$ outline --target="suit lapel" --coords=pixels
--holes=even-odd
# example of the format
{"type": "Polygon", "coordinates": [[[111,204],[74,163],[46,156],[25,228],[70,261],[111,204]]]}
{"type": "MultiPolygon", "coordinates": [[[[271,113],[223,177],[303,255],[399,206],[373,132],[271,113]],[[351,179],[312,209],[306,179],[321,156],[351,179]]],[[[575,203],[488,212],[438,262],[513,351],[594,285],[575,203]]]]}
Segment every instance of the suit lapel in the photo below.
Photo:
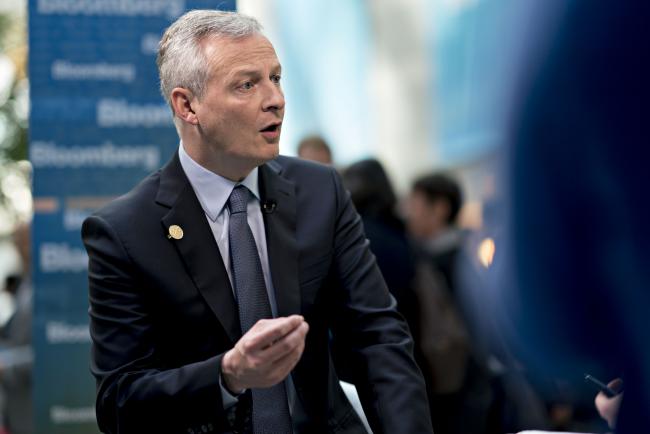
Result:
{"type": "Polygon", "coordinates": [[[179,239],[171,239],[179,253],[195,285],[222,325],[233,345],[241,335],[236,305],[228,276],[217,244],[198,200],[182,169],[176,152],[173,158],[162,170],[159,192],[155,201],[170,208],[169,212],[160,220],[167,235],[170,226],[176,225],[183,229],[183,236],[179,239]]]}
{"type": "Polygon", "coordinates": [[[276,161],[272,161],[259,167],[260,179],[260,192],[266,235],[268,256],[276,298],[278,316],[286,316],[300,313],[301,299],[298,280],[298,251],[296,239],[296,198],[295,185],[281,176],[281,167],[276,161]],[[272,203],[276,205],[264,206],[272,203]]]}

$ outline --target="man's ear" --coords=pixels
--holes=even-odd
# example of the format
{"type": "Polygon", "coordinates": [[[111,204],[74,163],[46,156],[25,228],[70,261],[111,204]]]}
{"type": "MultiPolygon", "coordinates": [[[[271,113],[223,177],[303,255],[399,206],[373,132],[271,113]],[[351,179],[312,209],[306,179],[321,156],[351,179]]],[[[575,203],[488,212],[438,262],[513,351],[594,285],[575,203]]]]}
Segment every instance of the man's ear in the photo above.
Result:
{"type": "Polygon", "coordinates": [[[198,118],[194,110],[193,104],[197,104],[197,100],[190,90],[178,87],[172,90],[170,96],[170,101],[176,117],[183,121],[193,125],[198,125],[198,118]]]}

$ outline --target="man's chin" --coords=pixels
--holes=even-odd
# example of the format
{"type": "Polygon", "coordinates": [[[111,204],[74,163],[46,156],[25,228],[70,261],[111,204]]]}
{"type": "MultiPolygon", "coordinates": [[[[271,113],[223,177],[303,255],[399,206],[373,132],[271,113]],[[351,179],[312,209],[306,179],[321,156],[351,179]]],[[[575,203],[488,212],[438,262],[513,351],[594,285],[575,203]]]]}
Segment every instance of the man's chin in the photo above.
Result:
{"type": "Polygon", "coordinates": [[[265,151],[259,153],[252,157],[252,160],[255,160],[257,167],[265,163],[278,157],[279,153],[279,147],[276,146],[274,149],[265,149],[265,151]]]}
{"type": "Polygon", "coordinates": [[[279,139],[273,143],[269,143],[265,146],[264,150],[264,154],[266,159],[269,160],[275,159],[279,154],[279,139]]]}

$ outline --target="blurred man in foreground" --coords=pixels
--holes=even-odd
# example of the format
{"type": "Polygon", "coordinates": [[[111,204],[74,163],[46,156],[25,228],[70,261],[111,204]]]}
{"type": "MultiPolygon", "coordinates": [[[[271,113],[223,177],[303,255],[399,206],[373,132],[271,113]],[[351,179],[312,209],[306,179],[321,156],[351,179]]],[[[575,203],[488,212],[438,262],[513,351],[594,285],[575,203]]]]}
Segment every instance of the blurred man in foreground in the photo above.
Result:
{"type": "Polygon", "coordinates": [[[616,420],[617,434],[650,433],[650,256],[647,248],[650,243],[650,208],[647,203],[650,182],[647,113],[650,66],[647,47],[650,31],[647,22],[650,9],[649,2],[545,1],[544,8],[552,8],[557,21],[545,24],[556,31],[544,40],[543,48],[529,63],[529,75],[520,88],[510,138],[509,172],[511,204],[508,218],[511,224],[504,265],[491,291],[499,296],[493,316],[500,319],[521,359],[534,373],[581,379],[585,371],[594,372],[602,379],[620,376],[625,383],[625,394],[615,401],[620,405],[616,420]]]}
{"type": "Polygon", "coordinates": [[[158,56],[162,93],[172,108],[181,146],[168,164],[131,191],[86,220],[82,231],[89,258],[91,335],[93,340],[92,371],[97,379],[97,415],[100,428],[107,433],[155,432],[362,433],[366,431],[343,394],[329,352],[330,332],[345,349],[368,420],[375,433],[431,433],[426,396],[420,373],[412,358],[412,340],[368,248],[360,220],[334,169],[277,155],[285,103],[280,85],[281,67],[272,46],[254,19],[234,13],[195,10],[179,18],[163,35],[158,56]]]}

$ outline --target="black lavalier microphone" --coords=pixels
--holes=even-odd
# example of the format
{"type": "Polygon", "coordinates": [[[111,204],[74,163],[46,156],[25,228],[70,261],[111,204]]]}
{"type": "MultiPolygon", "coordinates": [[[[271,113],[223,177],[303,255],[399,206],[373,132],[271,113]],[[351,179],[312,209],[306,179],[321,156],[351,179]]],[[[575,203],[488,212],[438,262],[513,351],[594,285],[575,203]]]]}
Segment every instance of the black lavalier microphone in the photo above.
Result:
{"type": "Polygon", "coordinates": [[[266,214],[270,214],[274,212],[277,206],[277,204],[275,200],[269,199],[270,200],[265,200],[262,204],[262,211],[266,214]]]}

